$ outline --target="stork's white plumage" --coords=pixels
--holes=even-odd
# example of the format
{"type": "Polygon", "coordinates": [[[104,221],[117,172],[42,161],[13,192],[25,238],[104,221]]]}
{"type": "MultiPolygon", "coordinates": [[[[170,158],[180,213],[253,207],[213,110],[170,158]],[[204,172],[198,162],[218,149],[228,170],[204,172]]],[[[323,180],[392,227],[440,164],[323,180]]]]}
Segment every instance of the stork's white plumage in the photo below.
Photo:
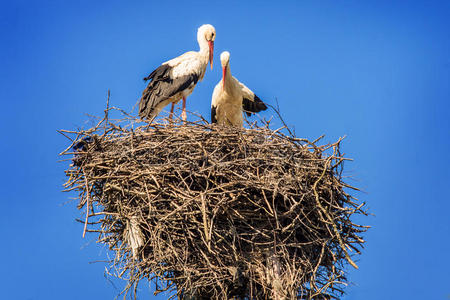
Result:
{"type": "Polygon", "coordinates": [[[253,113],[268,109],[267,106],[263,103],[259,97],[254,94],[251,90],[231,75],[229,60],[230,60],[230,53],[226,51],[221,53],[220,57],[222,66],[223,74],[222,80],[216,85],[212,95],[211,112],[211,122],[226,125],[243,127],[243,112],[246,112],[249,117],[253,113]]]}
{"type": "Polygon", "coordinates": [[[213,54],[215,35],[216,37],[215,28],[211,25],[208,24],[200,26],[197,33],[197,38],[200,48],[199,52],[191,51],[164,63],[143,80],[151,80],[141,96],[139,107],[139,117],[153,120],[165,106],[172,103],[170,118],[172,118],[174,105],[181,99],[183,99],[183,107],[182,118],[186,121],[186,97],[190,95],[198,81],[203,79],[209,60],[212,70],[213,62],[213,54]]]}

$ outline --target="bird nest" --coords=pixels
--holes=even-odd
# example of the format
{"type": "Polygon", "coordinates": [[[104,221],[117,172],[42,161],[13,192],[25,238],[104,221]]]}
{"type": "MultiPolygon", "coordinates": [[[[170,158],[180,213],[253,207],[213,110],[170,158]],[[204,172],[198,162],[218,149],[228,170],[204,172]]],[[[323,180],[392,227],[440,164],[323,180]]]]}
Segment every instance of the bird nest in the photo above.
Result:
{"type": "Polygon", "coordinates": [[[269,122],[251,124],[249,129],[212,126],[200,117],[193,122],[167,124],[167,122],[147,124],[128,116],[120,120],[110,120],[107,115],[108,109],[103,119],[88,130],[59,131],[71,139],[71,145],[61,154],[70,156],[72,163],[66,172],[68,179],[65,185],[67,191],[78,191],[78,209],[83,210],[84,233],[98,232],[98,243],[106,245],[115,253],[109,264],[114,275],[127,280],[125,295],[130,292],[135,295],[138,283],[144,278],[155,284],[156,294],[166,290],[169,298],[194,299],[323,299],[336,298],[343,294],[346,281],[345,271],[348,264],[356,266],[352,259],[355,254],[359,254],[364,242],[361,235],[368,228],[354,223],[354,215],[365,214],[362,204],[349,194],[354,188],[345,183],[341,175],[345,159],[339,151],[341,139],[332,144],[322,145],[317,141],[295,138],[286,127],[275,130],[270,129],[269,122]]]}

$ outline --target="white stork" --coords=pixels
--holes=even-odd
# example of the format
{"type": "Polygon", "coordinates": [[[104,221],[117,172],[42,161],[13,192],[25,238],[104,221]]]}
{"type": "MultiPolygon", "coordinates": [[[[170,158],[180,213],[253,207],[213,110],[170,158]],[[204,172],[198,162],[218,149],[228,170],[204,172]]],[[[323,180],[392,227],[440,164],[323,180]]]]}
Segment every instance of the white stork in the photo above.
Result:
{"type": "Polygon", "coordinates": [[[182,116],[183,120],[186,120],[186,97],[190,95],[198,81],[203,79],[208,62],[209,60],[212,70],[213,64],[213,58],[214,42],[216,34],[215,29],[212,25],[206,24],[199,27],[197,34],[197,38],[200,48],[199,52],[191,51],[164,63],[143,80],[151,80],[141,96],[139,107],[139,117],[152,120],[157,116],[164,107],[171,103],[170,119],[172,119],[173,111],[175,104],[181,99],[183,99],[182,116]]]}
{"type": "Polygon", "coordinates": [[[248,88],[231,75],[229,62],[230,58],[230,53],[226,51],[223,51],[220,56],[223,72],[222,80],[216,85],[212,95],[211,112],[211,122],[226,125],[243,127],[243,110],[249,116],[254,113],[267,109],[267,106],[248,88]]]}

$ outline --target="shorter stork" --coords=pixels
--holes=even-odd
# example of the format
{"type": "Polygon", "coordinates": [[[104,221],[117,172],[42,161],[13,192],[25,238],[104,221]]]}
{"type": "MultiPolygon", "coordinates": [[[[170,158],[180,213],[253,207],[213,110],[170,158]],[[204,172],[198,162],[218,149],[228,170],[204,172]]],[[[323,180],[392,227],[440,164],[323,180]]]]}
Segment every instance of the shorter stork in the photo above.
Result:
{"type": "Polygon", "coordinates": [[[227,50],[221,53],[220,57],[223,73],[223,78],[215,87],[212,97],[211,112],[211,122],[223,125],[228,125],[242,127],[243,125],[243,112],[246,112],[247,116],[249,116],[253,113],[259,112],[267,109],[267,106],[248,88],[231,75],[229,62],[230,58],[230,54],[227,50]]]}

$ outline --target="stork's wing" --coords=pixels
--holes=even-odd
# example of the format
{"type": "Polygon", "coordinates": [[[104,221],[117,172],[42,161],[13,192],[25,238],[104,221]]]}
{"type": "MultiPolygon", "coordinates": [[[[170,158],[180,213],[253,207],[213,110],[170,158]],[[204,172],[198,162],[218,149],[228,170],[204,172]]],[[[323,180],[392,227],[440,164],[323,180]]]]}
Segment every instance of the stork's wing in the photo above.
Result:
{"type": "Polygon", "coordinates": [[[247,87],[243,84],[239,82],[240,87],[243,94],[243,109],[246,113],[248,117],[249,116],[253,113],[259,112],[267,109],[267,107],[261,99],[256,95],[247,87]]]}
{"type": "Polygon", "coordinates": [[[217,114],[216,110],[216,106],[211,106],[211,123],[217,123],[216,112],[217,114]]]}
{"type": "Polygon", "coordinates": [[[140,101],[139,110],[139,116],[150,118],[154,117],[154,110],[157,105],[170,98],[182,91],[193,86],[198,82],[200,74],[199,69],[200,65],[197,59],[188,53],[187,53],[179,57],[163,64],[155,70],[147,77],[143,80],[151,80],[144,91],[140,101]]]}
{"type": "Polygon", "coordinates": [[[216,103],[220,93],[221,89],[221,82],[223,81],[220,81],[215,87],[213,91],[211,106],[211,123],[217,123],[217,119],[216,115],[217,111],[217,103],[216,103]]]}

